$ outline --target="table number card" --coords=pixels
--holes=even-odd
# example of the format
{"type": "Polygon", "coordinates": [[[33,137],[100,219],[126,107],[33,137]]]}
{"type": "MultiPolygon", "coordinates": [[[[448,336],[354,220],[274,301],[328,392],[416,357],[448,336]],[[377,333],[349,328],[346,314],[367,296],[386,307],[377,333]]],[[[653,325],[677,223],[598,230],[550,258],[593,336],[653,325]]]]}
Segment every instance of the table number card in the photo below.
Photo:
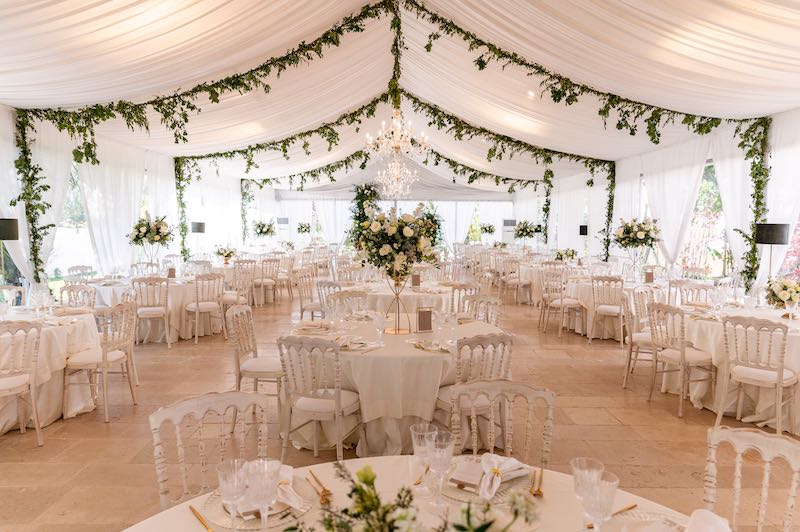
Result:
{"type": "Polygon", "coordinates": [[[411,279],[411,286],[414,287],[418,287],[420,286],[421,276],[420,274],[412,274],[411,279]]]}
{"type": "Polygon", "coordinates": [[[647,270],[644,272],[645,282],[646,283],[653,283],[654,281],[654,271],[652,270],[647,270]]]}
{"type": "Polygon", "coordinates": [[[174,279],[176,276],[176,270],[174,267],[170,267],[168,270],[168,272],[167,277],[170,279],[174,279]]]}
{"type": "Polygon", "coordinates": [[[432,317],[433,309],[430,307],[418,307],[417,312],[417,332],[432,332],[433,329],[432,324],[432,317]]]}

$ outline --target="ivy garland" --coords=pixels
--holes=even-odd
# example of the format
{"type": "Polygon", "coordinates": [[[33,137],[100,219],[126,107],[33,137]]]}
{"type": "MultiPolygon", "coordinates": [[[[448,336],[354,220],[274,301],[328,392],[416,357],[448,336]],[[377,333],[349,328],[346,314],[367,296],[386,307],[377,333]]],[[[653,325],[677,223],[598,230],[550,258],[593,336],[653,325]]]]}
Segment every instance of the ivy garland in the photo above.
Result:
{"type": "Polygon", "coordinates": [[[254,200],[254,196],[250,188],[252,181],[245,179],[240,179],[240,210],[242,229],[242,244],[246,242],[248,234],[248,229],[247,210],[249,206],[254,200]]]}
{"type": "Polygon", "coordinates": [[[607,191],[607,202],[605,226],[601,233],[603,237],[604,261],[608,261],[610,254],[611,237],[614,214],[615,183],[615,164],[613,161],[608,168],[606,191],[607,191]]]}
{"type": "Polygon", "coordinates": [[[199,168],[196,169],[196,173],[193,174],[191,170],[197,166],[196,162],[193,163],[182,157],[174,157],[174,166],[176,193],[176,197],[178,206],[179,222],[178,226],[180,238],[180,252],[184,262],[190,259],[190,251],[187,244],[188,230],[188,225],[186,212],[185,193],[187,186],[192,180],[192,175],[199,175],[199,168]]]}
{"type": "Polygon", "coordinates": [[[359,233],[363,231],[362,224],[370,218],[366,211],[366,206],[377,207],[377,203],[381,198],[376,186],[371,183],[363,183],[365,184],[355,185],[353,189],[354,196],[350,211],[352,215],[352,221],[351,228],[348,232],[348,239],[355,246],[359,240],[359,233]]]}
{"type": "Polygon", "coordinates": [[[435,150],[430,149],[423,161],[424,164],[430,164],[437,166],[441,163],[447,164],[453,174],[453,182],[455,183],[455,176],[466,177],[469,184],[473,183],[480,180],[488,180],[494,182],[497,186],[504,185],[509,185],[508,192],[512,193],[519,189],[523,189],[532,186],[536,187],[540,181],[529,179],[522,179],[505,177],[473,168],[452,159],[435,150]]]}
{"type": "Polygon", "coordinates": [[[549,219],[551,207],[551,197],[553,185],[552,181],[554,176],[552,169],[548,167],[545,170],[543,177],[543,181],[545,193],[545,199],[542,207],[543,227],[544,242],[547,243],[549,236],[549,219]]]}
{"type": "Polygon", "coordinates": [[[31,150],[32,134],[34,130],[30,114],[25,110],[17,109],[16,114],[16,121],[15,144],[19,151],[19,155],[14,164],[20,179],[21,190],[19,195],[10,201],[10,206],[16,206],[20,201],[24,202],[26,219],[29,229],[30,251],[30,258],[33,268],[34,281],[38,283],[43,281],[44,267],[41,252],[44,238],[56,226],[52,224],[40,225],[40,219],[52,205],[44,199],[44,194],[51,188],[46,182],[40,166],[33,163],[31,150]]]}

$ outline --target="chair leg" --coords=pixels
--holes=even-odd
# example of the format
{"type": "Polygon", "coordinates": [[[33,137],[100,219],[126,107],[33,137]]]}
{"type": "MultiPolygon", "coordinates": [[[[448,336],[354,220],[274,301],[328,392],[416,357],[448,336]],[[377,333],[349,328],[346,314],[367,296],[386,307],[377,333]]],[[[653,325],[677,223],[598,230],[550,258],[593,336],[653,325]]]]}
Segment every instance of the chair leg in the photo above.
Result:
{"type": "Polygon", "coordinates": [[[131,393],[132,399],[133,404],[136,405],[137,403],[135,388],[132,375],[133,373],[132,362],[130,358],[128,358],[125,364],[127,368],[127,373],[126,375],[131,393]]]}
{"type": "Polygon", "coordinates": [[[743,384],[740,382],[738,382],[737,397],[736,420],[741,420],[742,416],[743,401],[744,397],[743,390],[743,384]]]}
{"type": "Polygon", "coordinates": [[[594,312],[588,320],[587,331],[588,343],[591,344],[592,342],[595,325],[595,317],[594,312]]]}
{"type": "Polygon", "coordinates": [[[32,386],[30,389],[30,397],[33,417],[35,432],[36,430],[37,446],[43,446],[44,442],[41,425],[36,395],[36,392],[32,386]]]}
{"type": "Polygon", "coordinates": [[[337,461],[343,461],[343,421],[341,415],[335,415],[336,435],[336,443],[337,461]]]}
{"type": "MultiPolygon", "coordinates": [[[[67,418],[68,410],[69,386],[69,372],[67,367],[65,367],[63,375],[63,385],[62,408],[62,418],[65,419],[67,418]]],[[[91,382],[90,384],[90,395],[91,393],[91,382]]]]}
{"type": "Polygon", "coordinates": [[[783,388],[779,382],[777,387],[775,408],[776,414],[776,433],[779,437],[781,435],[783,422],[783,399],[782,394],[783,388]]]}
{"type": "MultiPolygon", "coordinates": [[[[164,321],[165,339],[168,345],[168,349],[172,348],[171,347],[170,333],[169,326],[168,311],[165,311],[164,321]]],[[[138,386],[138,375],[136,383],[138,386]]],[[[135,371],[135,362],[134,364],[134,373],[135,371]]]]}
{"type": "Polygon", "coordinates": [[[627,354],[626,358],[626,362],[623,379],[623,386],[622,384],[623,390],[627,388],[628,377],[631,372],[631,368],[633,355],[633,342],[630,342],[628,346],[627,354]]]}
{"type": "Polygon", "coordinates": [[[17,414],[20,433],[23,434],[26,432],[27,424],[27,418],[25,406],[25,403],[22,398],[22,394],[16,397],[17,403],[17,414]]]}
{"type": "Polygon", "coordinates": [[[196,311],[195,314],[194,324],[195,332],[195,338],[194,340],[195,344],[198,344],[199,330],[199,311],[196,311]]]}
{"type": "Polygon", "coordinates": [[[684,400],[686,396],[686,390],[688,386],[688,377],[687,373],[689,369],[687,366],[683,366],[680,371],[680,389],[678,411],[678,417],[681,418],[683,417],[683,412],[684,400]]]}
{"type": "Polygon", "coordinates": [[[288,410],[288,420],[285,432],[284,433],[282,449],[281,454],[281,462],[286,463],[286,458],[288,450],[291,429],[292,411],[291,406],[288,410]]]}
{"type": "Polygon", "coordinates": [[[104,418],[104,422],[109,424],[110,420],[109,415],[108,392],[108,372],[107,368],[102,368],[102,390],[103,396],[104,418]]]}
{"type": "Polygon", "coordinates": [[[715,427],[720,426],[722,418],[724,414],[725,406],[727,401],[728,383],[730,379],[729,377],[724,380],[722,384],[722,388],[721,399],[718,405],[718,410],[715,423],[715,427]]]}
{"type": "Polygon", "coordinates": [[[653,359],[650,388],[648,397],[647,402],[652,401],[652,397],[656,380],[658,362],[657,361],[657,356],[654,352],[653,359]]]}
{"type": "Polygon", "coordinates": [[[319,435],[320,421],[314,421],[313,424],[314,431],[313,438],[313,453],[314,457],[319,457],[319,435]]]}

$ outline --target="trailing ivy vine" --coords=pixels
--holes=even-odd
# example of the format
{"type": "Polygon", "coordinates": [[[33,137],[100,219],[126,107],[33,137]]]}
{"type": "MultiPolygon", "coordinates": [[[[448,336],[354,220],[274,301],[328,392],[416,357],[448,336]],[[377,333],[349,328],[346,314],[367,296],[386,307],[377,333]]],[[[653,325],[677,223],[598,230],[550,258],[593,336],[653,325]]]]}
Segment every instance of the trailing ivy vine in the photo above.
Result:
{"type": "Polygon", "coordinates": [[[180,252],[184,261],[189,260],[190,256],[190,251],[187,244],[188,230],[188,225],[186,212],[185,193],[187,187],[195,175],[199,180],[199,167],[195,161],[189,161],[182,157],[175,157],[174,162],[175,184],[179,218],[180,252]]]}
{"type": "Polygon", "coordinates": [[[510,178],[479,170],[466,165],[446,156],[436,150],[430,149],[422,163],[437,166],[443,163],[447,165],[453,174],[453,182],[455,183],[456,176],[462,177],[466,177],[469,184],[473,183],[480,180],[485,180],[493,182],[496,186],[505,185],[509,185],[508,192],[512,193],[519,189],[523,189],[532,186],[536,187],[539,181],[531,179],[510,178]]]}
{"type": "Polygon", "coordinates": [[[614,208],[615,188],[616,184],[615,179],[615,164],[613,161],[608,167],[606,191],[607,191],[607,201],[605,226],[601,233],[603,237],[604,261],[608,261],[610,254],[611,237],[614,212],[614,208]]]}
{"type": "Polygon", "coordinates": [[[545,170],[543,177],[543,181],[545,193],[545,197],[542,208],[544,242],[547,243],[549,238],[549,219],[551,207],[551,199],[553,184],[553,173],[552,169],[548,167],[545,170]]]}
{"type": "Polygon", "coordinates": [[[56,226],[52,224],[42,224],[40,219],[52,205],[44,199],[44,195],[50,188],[45,179],[40,166],[33,163],[31,150],[32,136],[34,130],[30,114],[25,110],[17,109],[15,123],[16,124],[15,141],[19,154],[14,164],[20,179],[20,194],[10,201],[10,205],[15,206],[20,202],[24,202],[26,219],[29,231],[30,251],[30,258],[33,268],[34,281],[38,283],[44,281],[44,264],[41,254],[44,237],[56,226]]]}

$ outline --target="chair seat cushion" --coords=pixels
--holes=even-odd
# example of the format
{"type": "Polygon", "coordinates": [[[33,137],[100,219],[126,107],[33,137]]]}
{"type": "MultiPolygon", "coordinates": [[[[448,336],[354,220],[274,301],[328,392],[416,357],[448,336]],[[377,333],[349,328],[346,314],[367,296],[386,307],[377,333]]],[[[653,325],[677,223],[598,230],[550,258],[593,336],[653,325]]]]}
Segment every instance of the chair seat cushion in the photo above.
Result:
{"type": "Polygon", "coordinates": [[[198,303],[192,302],[186,305],[186,310],[194,313],[197,309],[201,312],[211,312],[219,310],[219,304],[214,301],[202,301],[198,303]]]}
{"type": "Polygon", "coordinates": [[[619,305],[615,305],[601,304],[596,309],[596,314],[607,316],[619,316],[621,313],[621,308],[619,305]]]}
{"type": "Polygon", "coordinates": [[[258,357],[250,358],[242,362],[240,366],[241,372],[268,373],[282,373],[282,368],[280,359],[276,357],[262,356],[264,357],[258,357]]]}
{"type": "Polygon", "coordinates": [[[254,280],[254,284],[258,286],[274,286],[275,284],[275,279],[269,278],[259,278],[254,280]]]}
{"type": "MultiPolygon", "coordinates": [[[[777,370],[773,370],[749,367],[750,366],[734,365],[731,370],[731,375],[735,380],[747,383],[756,384],[762,383],[772,385],[776,384],[778,375],[777,370]]],[[[790,369],[784,367],[783,372],[783,386],[790,386],[797,382],[798,377],[796,373],[790,369]]]]}
{"type": "Polygon", "coordinates": [[[557,298],[549,302],[549,305],[555,307],[576,307],[580,306],[580,302],[576,299],[572,298],[557,298]]]}
{"type": "Polygon", "coordinates": [[[225,291],[223,295],[223,304],[229,305],[242,304],[247,304],[247,299],[236,291],[230,290],[232,291],[225,291]]]}
{"type": "Polygon", "coordinates": [[[321,304],[318,302],[307,302],[302,305],[304,310],[307,311],[321,311],[322,309],[321,304]]]}
{"type": "Polygon", "coordinates": [[[137,315],[141,318],[160,318],[166,316],[166,309],[163,307],[148,307],[139,307],[137,310],[137,315]]]}
{"type": "MultiPolygon", "coordinates": [[[[335,409],[334,389],[321,389],[316,391],[318,395],[327,395],[330,397],[302,397],[296,401],[294,408],[307,412],[326,414],[328,413],[333,414],[335,409]]],[[[351,410],[358,404],[359,398],[358,393],[346,390],[341,390],[341,407],[344,412],[351,410]]]]}
{"type": "MultiPolygon", "coordinates": [[[[687,364],[692,365],[709,365],[713,362],[710,354],[696,348],[687,346],[685,350],[685,355],[687,364]]],[[[679,350],[673,349],[666,349],[659,352],[659,357],[663,360],[671,363],[680,364],[681,355],[679,350]]]]}
{"type": "Polygon", "coordinates": [[[29,374],[13,374],[15,375],[4,376],[0,376],[0,391],[5,391],[27,386],[29,382],[29,374]]]}
{"type": "MultiPolygon", "coordinates": [[[[67,367],[73,367],[100,364],[102,361],[102,349],[99,347],[94,347],[85,349],[69,355],[67,359],[67,367]]],[[[107,362],[110,363],[119,362],[125,358],[125,353],[120,350],[109,351],[107,355],[107,362]]]]}
{"type": "MultiPolygon", "coordinates": [[[[452,398],[451,393],[452,385],[440,386],[437,398],[440,403],[450,405],[452,398]]],[[[486,395],[482,395],[476,398],[475,409],[484,409],[489,407],[490,403],[486,395]]],[[[461,397],[460,402],[460,410],[469,409],[472,407],[472,402],[466,397],[461,397]]]]}
{"type": "Polygon", "coordinates": [[[642,331],[632,334],[632,343],[629,335],[626,340],[636,346],[650,346],[652,342],[652,338],[649,331],[642,331]]]}

